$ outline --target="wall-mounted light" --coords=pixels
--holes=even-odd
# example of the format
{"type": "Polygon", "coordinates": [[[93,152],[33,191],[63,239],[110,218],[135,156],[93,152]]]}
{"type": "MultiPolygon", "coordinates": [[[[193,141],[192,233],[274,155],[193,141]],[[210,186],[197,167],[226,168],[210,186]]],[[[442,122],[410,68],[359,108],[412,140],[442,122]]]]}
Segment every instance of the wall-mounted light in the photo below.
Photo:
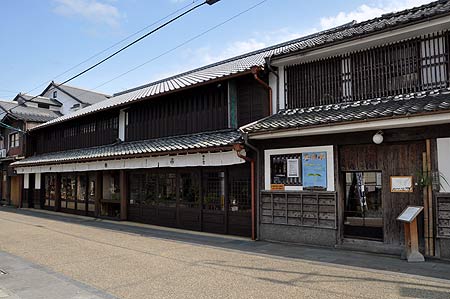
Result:
{"type": "Polygon", "coordinates": [[[373,142],[376,144],[380,144],[382,143],[384,139],[383,137],[383,133],[382,131],[378,131],[374,136],[373,134],[373,142]]]}

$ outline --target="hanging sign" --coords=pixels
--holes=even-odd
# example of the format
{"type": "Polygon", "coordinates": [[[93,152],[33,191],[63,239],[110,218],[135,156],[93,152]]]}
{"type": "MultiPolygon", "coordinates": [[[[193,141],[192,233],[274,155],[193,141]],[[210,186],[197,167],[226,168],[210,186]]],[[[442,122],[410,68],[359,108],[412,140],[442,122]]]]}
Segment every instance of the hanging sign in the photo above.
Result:
{"type": "Polygon", "coordinates": [[[411,176],[391,176],[390,179],[391,192],[394,193],[409,193],[413,192],[413,177],[411,176]]]}
{"type": "Polygon", "coordinates": [[[306,152],[302,154],[302,169],[303,187],[305,188],[326,190],[327,186],[327,152],[306,152]]]}

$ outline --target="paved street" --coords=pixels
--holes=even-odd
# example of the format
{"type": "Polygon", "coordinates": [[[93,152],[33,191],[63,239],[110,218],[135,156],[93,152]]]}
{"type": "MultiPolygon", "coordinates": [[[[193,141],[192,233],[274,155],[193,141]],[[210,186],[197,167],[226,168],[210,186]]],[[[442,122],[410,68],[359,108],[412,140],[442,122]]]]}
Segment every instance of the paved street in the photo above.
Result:
{"type": "Polygon", "coordinates": [[[430,261],[420,264],[409,264],[394,257],[383,256],[327,249],[248,241],[244,239],[188,232],[129,223],[123,223],[37,211],[0,208],[0,268],[9,274],[0,276],[0,298],[223,298],[446,298],[450,298],[450,264],[430,261]],[[42,277],[20,275],[21,268],[41,271],[42,277]],[[31,296],[34,287],[39,295],[45,288],[49,288],[48,297],[31,296]],[[66,293],[54,293],[55,285],[45,282],[51,280],[55,284],[60,284],[66,293]],[[17,278],[16,283],[11,282],[15,274],[17,278]],[[42,278],[40,286],[35,282],[42,278]]]}

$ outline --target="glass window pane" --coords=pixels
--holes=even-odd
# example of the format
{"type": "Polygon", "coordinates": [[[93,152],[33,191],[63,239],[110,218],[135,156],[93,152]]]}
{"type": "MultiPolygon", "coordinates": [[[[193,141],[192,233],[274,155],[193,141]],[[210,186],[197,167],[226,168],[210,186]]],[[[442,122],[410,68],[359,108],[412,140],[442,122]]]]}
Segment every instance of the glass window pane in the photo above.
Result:
{"type": "Polygon", "coordinates": [[[89,174],[89,180],[88,193],[88,197],[89,201],[95,201],[96,187],[96,174],[89,174]]]}
{"type": "Polygon", "coordinates": [[[190,173],[181,173],[179,176],[179,188],[180,202],[182,206],[187,207],[197,207],[200,202],[200,183],[199,174],[195,172],[190,173]]]}
{"type": "Polygon", "coordinates": [[[203,209],[214,210],[225,210],[225,183],[224,176],[225,178],[224,172],[208,172],[204,174],[204,178],[205,190],[203,202],[203,209]]]}
{"type": "Polygon", "coordinates": [[[86,192],[87,188],[87,179],[85,175],[80,175],[79,177],[78,175],[77,193],[77,198],[78,202],[83,202],[86,200],[87,194],[86,192]]]}
{"type": "Polygon", "coordinates": [[[302,186],[301,177],[302,177],[301,173],[302,169],[301,164],[302,163],[301,154],[288,154],[284,155],[276,155],[270,156],[271,164],[271,184],[281,184],[289,186],[302,186]],[[290,173],[287,172],[290,171],[290,173]]]}
{"type": "Polygon", "coordinates": [[[115,172],[105,172],[103,175],[103,199],[108,200],[120,201],[120,175],[118,171],[113,171],[115,172]]]}

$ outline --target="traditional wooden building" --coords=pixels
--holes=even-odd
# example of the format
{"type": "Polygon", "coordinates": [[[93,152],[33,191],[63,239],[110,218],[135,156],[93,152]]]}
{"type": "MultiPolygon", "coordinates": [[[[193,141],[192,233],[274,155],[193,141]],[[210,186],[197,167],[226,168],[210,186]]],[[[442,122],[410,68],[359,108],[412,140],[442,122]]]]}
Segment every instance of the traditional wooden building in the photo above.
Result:
{"type": "Polygon", "coordinates": [[[38,97],[20,93],[11,101],[0,101],[0,116],[2,124],[0,128],[0,136],[4,139],[0,143],[0,167],[1,171],[0,200],[10,205],[24,207],[31,207],[35,204],[29,200],[28,188],[23,188],[28,182],[24,183],[22,176],[17,174],[10,166],[11,163],[18,160],[22,160],[25,156],[26,140],[25,132],[39,125],[68,113],[72,112],[109,98],[110,96],[76,87],[61,85],[51,82],[38,97]]]}
{"type": "Polygon", "coordinates": [[[252,213],[251,154],[246,155],[238,127],[269,115],[270,110],[269,91],[266,75],[262,69],[265,54],[275,50],[270,48],[231,59],[156,82],[119,93],[107,100],[53,120],[29,131],[27,147],[27,158],[14,164],[16,171],[24,178],[33,194],[34,207],[111,219],[119,219],[203,231],[248,236],[252,236],[252,213]]]}
{"type": "Polygon", "coordinates": [[[264,239],[349,248],[392,253],[399,253],[405,244],[402,223],[395,219],[408,206],[424,206],[424,212],[419,219],[420,248],[428,256],[450,257],[450,81],[450,1],[437,1],[429,4],[358,23],[353,22],[331,30],[305,37],[270,59],[271,84],[276,90],[277,114],[241,128],[250,144],[258,149],[258,212],[259,238],[264,239]]]}
{"type": "Polygon", "coordinates": [[[403,227],[395,218],[409,205],[425,206],[419,220],[420,248],[426,255],[450,258],[450,15],[450,1],[437,1],[429,4],[358,23],[351,23],[227,60],[120,93],[105,101],[56,119],[29,131],[26,159],[13,164],[32,192],[35,205],[46,209],[205,231],[250,236],[254,238],[395,253],[399,253],[405,245],[403,227]]]}
{"type": "Polygon", "coordinates": [[[1,173],[0,200],[4,203],[10,204],[16,206],[22,206],[22,197],[27,195],[22,193],[23,187],[22,177],[16,174],[10,166],[12,162],[23,159],[25,155],[25,138],[23,133],[27,130],[62,115],[57,111],[60,105],[48,98],[42,97],[35,98],[32,102],[28,101],[31,97],[21,94],[15,97],[13,101],[0,101],[0,116],[2,124],[0,127],[0,167],[1,173]],[[55,110],[49,109],[49,106],[54,106],[55,110]],[[40,106],[45,104],[45,107],[40,106]]]}

